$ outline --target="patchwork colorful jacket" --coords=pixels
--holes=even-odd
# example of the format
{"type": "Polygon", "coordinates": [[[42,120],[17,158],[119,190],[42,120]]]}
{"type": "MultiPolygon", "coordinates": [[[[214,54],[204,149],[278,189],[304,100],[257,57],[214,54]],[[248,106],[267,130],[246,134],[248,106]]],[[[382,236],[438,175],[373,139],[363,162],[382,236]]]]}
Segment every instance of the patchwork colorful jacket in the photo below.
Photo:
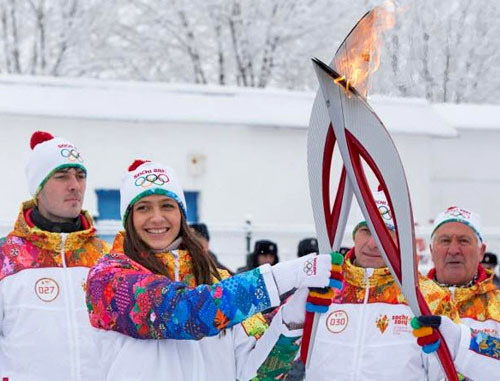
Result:
{"type": "Polygon", "coordinates": [[[470,329],[467,325],[461,324],[461,336],[459,350],[454,360],[456,368],[460,373],[458,379],[468,381],[487,381],[495,379],[496,375],[500,375],[500,338],[494,337],[486,334],[480,331],[470,329]]]}
{"type": "MultiPolygon", "coordinates": [[[[458,287],[441,287],[451,298],[457,309],[462,322],[475,330],[479,330],[495,337],[500,337],[500,292],[493,282],[493,275],[489,270],[485,270],[481,265],[478,269],[478,279],[474,285],[466,288],[458,287]]],[[[435,278],[435,269],[431,269],[427,276],[430,280],[435,278]]]]}
{"type": "MultiPolygon", "coordinates": [[[[471,329],[471,339],[467,341],[469,344],[469,351],[480,354],[471,360],[466,360],[462,358],[457,359],[456,363],[461,372],[468,375],[468,377],[461,376],[463,380],[473,379],[476,381],[481,380],[480,375],[485,372],[489,372],[491,359],[497,360],[500,353],[500,342],[498,338],[500,337],[500,292],[493,282],[493,273],[485,269],[480,265],[478,268],[478,278],[475,284],[470,287],[446,287],[440,286],[444,292],[448,294],[456,307],[460,317],[461,322],[471,329]],[[481,333],[487,334],[489,336],[481,335],[481,333]]],[[[433,267],[426,276],[430,279],[435,279],[436,271],[433,267]]],[[[499,364],[492,365],[498,367],[496,372],[500,372],[500,361],[495,361],[499,364]]]]}
{"type": "MultiPolygon", "coordinates": [[[[335,380],[371,380],[386,381],[403,380],[407,381],[438,380],[442,378],[439,365],[429,360],[430,356],[424,354],[413,336],[410,324],[413,314],[388,268],[368,269],[353,265],[354,251],[350,250],[343,265],[344,282],[342,291],[337,292],[327,313],[320,315],[315,342],[306,379],[315,381],[328,380],[335,374],[335,380]]],[[[449,296],[430,280],[421,277],[419,281],[422,292],[434,314],[448,315],[456,320],[458,316],[449,296]]]]}
{"type": "Polygon", "coordinates": [[[168,265],[166,257],[180,257],[178,280],[174,281],[167,277],[153,274],[149,270],[127,257],[123,252],[123,235],[119,234],[112,248],[112,253],[103,257],[90,272],[88,278],[87,302],[91,323],[96,328],[116,331],[135,338],[148,339],[173,339],[198,340],[206,336],[213,336],[223,330],[241,322],[248,317],[279,303],[278,292],[269,267],[261,267],[211,285],[202,285],[194,287],[194,278],[190,272],[190,254],[179,249],[172,253],[167,253],[159,257],[168,265]]]}
{"type": "Polygon", "coordinates": [[[281,322],[281,315],[269,327],[258,311],[280,303],[278,293],[268,266],[229,278],[227,272],[221,271],[224,279],[213,285],[196,285],[192,272],[190,254],[184,250],[176,250],[166,253],[156,254],[166,267],[170,277],[155,275],[123,254],[123,233],[116,236],[111,254],[102,259],[89,275],[87,301],[92,324],[100,329],[97,334],[101,349],[107,380],[133,381],[159,379],[194,380],[222,380],[249,379],[258,374],[265,380],[283,372],[283,352],[298,351],[297,339],[301,332],[288,331],[281,322]]]}
{"type": "Polygon", "coordinates": [[[102,379],[95,345],[91,337],[91,328],[86,311],[84,286],[88,271],[109,249],[108,245],[97,237],[91,217],[85,211],[80,216],[84,230],[72,233],[53,233],[40,230],[32,223],[30,218],[34,205],[32,201],[23,203],[13,231],[0,240],[0,341],[7,361],[2,368],[1,377],[7,377],[11,380],[69,380],[73,381],[98,380],[102,379]]]}

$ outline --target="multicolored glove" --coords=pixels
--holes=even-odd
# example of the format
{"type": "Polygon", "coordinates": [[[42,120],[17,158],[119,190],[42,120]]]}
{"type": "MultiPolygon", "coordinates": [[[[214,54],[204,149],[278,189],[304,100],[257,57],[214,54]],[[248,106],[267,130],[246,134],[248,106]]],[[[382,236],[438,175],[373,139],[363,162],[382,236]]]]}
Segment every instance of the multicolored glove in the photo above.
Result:
{"type": "Polygon", "coordinates": [[[422,348],[423,352],[429,354],[436,351],[439,347],[441,343],[437,330],[439,329],[449,348],[452,358],[454,359],[459,347],[461,334],[460,326],[445,316],[431,315],[415,317],[411,320],[411,325],[413,329],[413,335],[417,338],[417,342],[422,348]]]}
{"type": "Polygon", "coordinates": [[[334,294],[334,289],[341,290],[343,283],[342,266],[344,259],[341,253],[335,252],[330,253],[331,259],[331,265],[329,286],[326,288],[320,288],[310,289],[306,304],[306,311],[316,313],[323,313],[327,312],[329,307],[332,302],[334,294]]]}

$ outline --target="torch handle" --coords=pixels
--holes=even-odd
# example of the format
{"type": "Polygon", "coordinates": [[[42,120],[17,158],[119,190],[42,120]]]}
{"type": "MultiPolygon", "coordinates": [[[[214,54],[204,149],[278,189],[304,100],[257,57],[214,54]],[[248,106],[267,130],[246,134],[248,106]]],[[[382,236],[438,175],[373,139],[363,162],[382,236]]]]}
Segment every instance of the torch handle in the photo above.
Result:
{"type": "MultiPolygon", "coordinates": [[[[439,359],[444,372],[448,381],[459,381],[459,380],[451,354],[444,338],[440,331],[437,328],[436,331],[441,341],[441,343],[436,353],[439,359]]],[[[429,308],[419,289],[417,287],[417,298],[420,309],[421,315],[431,315],[432,313],[429,308]]]]}

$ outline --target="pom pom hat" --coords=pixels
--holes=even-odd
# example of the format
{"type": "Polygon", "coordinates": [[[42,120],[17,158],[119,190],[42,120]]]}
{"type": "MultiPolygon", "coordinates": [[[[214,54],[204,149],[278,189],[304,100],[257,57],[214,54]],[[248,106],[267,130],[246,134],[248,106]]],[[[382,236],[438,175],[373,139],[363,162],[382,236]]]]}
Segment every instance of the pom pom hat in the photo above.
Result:
{"type": "Polygon", "coordinates": [[[432,238],[439,227],[448,222],[458,222],[464,224],[472,229],[475,234],[481,243],[483,242],[481,224],[481,219],[478,214],[464,208],[457,206],[451,206],[437,216],[434,222],[431,237],[432,238]]]}
{"type": "Polygon", "coordinates": [[[83,159],[78,149],[70,142],[62,138],[53,136],[49,133],[41,131],[37,131],[33,133],[30,142],[31,151],[25,171],[27,179],[29,191],[34,198],[43,187],[46,181],[56,172],[64,168],[72,167],[82,169],[86,174],[86,169],[83,163],[83,159]]]}
{"type": "Polygon", "coordinates": [[[187,209],[183,191],[181,186],[173,169],[164,165],[146,160],[135,160],[129,167],[127,172],[122,179],[122,184],[120,190],[120,213],[124,227],[131,208],[139,199],[153,194],[164,195],[173,199],[177,202],[184,215],[187,216],[187,209]]]}

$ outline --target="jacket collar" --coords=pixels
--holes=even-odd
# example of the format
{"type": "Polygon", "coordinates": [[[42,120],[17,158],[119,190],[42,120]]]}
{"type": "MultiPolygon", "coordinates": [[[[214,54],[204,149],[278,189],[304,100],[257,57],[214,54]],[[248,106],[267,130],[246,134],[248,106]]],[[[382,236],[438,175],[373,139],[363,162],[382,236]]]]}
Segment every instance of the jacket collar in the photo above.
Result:
{"type": "MultiPolygon", "coordinates": [[[[33,224],[30,218],[31,212],[35,206],[35,203],[32,199],[21,204],[20,210],[12,234],[25,239],[31,242],[37,247],[55,252],[61,252],[62,233],[55,233],[42,230],[33,224]]],[[[85,241],[95,236],[96,230],[91,217],[86,210],[81,212],[80,217],[82,221],[82,225],[86,229],[71,233],[66,233],[65,247],[81,247],[85,241]]]]}
{"type": "MultiPolygon", "coordinates": [[[[469,288],[479,284],[479,283],[483,282],[489,278],[490,278],[494,277],[492,273],[488,273],[483,266],[479,265],[478,267],[477,276],[475,282],[469,287],[464,287],[465,288],[469,288]]],[[[433,268],[428,272],[427,277],[432,280],[433,280],[437,283],[439,283],[435,280],[436,278],[436,270],[437,269],[433,268]]],[[[458,286],[455,287],[459,288],[463,288],[462,287],[458,286]]],[[[441,287],[445,287],[447,286],[443,286],[441,287]]]]}
{"type": "MultiPolygon", "coordinates": [[[[496,287],[493,282],[493,273],[486,270],[483,266],[479,265],[478,270],[478,274],[476,282],[472,286],[468,287],[456,287],[454,290],[454,300],[469,299],[473,295],[485,294],[496,289],[496,287]]],[[[435,277],[436,271],[434,267],[427,273],[427,278],[435,281],[435,277]]],[[[450,288],[448,287],[442,287],[443,288],[450,288]]]]}
{"type": "MultiPolygon", "coordinates": [[[[179,280],[194,288],[196,285],[192,267],[192,258],[187,250],[177,249],[173,249],[163,252],[148,254],[149,255],[153,255],[159,259],[167,268],[168,277],[172,280],[175,280],[176,271],[178,272],[179,280]]],[[[121,230],[115,237],[111,253],[117,253],[124,254],[124,248],[125,232],[121,230]]],[[[174,241],[178,245],[178,242],[174,241]]]]}
{"type": "MultiPolygon", "coordinates": [[[[357,266],[354,263],[355,255],[354,248],[353,248],[347,252],[343,267],[345,281],[356,287],[366,287],[365,278],[368,272],[368,269],[357,266]]],[[[382,285],[394,282],[394,278],[392,276],[388,267],[381,267],[383,268],[378,268],[370,269],[374,272],[369,276],[369,283],[370,287],[377,285],[382,285]]]]}

